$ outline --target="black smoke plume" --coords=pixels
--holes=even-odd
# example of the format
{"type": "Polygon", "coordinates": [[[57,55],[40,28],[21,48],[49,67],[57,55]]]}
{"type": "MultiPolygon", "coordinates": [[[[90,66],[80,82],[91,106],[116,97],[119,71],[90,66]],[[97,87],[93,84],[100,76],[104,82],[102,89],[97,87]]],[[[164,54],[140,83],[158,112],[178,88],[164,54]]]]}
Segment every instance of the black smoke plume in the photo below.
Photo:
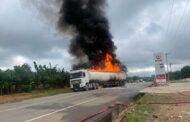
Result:
{"type": "Polygon", "coordinates": [[[62,31],[64,32],[69,31],[72,36],[71,44],[70,47],[69,52],[78,59],[77,65],[74,65],[75,69],[81,68],[82,67],[84,68],[92,66],[97,64],[97,62],[101,62],[104,58],[105,54],[108,53],[112,55],[113,57],[113,62],[120,62],[116,59],[115,50],[116,48],[112,40],[112,36],[110,32],[110,29],[108,20],[105,15],[105,11],[104,11],[106,4],[106,0],[62,0],[62,3],[61,8],[59,13],[58,28],[62,31]],[[86,57],[86,61],[82,60],[85,56],[86,57]]]}

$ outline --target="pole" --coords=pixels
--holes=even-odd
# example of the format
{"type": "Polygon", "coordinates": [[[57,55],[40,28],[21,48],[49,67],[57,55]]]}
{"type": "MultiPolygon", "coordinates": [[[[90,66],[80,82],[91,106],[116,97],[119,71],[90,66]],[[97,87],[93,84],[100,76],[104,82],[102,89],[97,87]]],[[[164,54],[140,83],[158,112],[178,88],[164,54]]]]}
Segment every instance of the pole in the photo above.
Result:
{"type": "Polygon", "coordinates": [[[173,77],[172,70],[172,63],[170,63],[170,77],[171,81],[173,77]]]}
{"type": "Polygon", "coordinates": [[[168,61],[168,57],[169,53],[165,53],[166,60],[167,72],[167,79],[168,83],[170,79],[169,72],[168,61]]]}

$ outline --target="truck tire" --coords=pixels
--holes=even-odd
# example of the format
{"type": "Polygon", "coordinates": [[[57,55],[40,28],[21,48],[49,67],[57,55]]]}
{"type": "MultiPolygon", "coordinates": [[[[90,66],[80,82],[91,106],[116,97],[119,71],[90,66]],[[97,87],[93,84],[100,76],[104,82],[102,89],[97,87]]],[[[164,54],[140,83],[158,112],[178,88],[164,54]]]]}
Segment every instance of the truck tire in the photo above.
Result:
{"type": "Polygon", "coordinates": [[[98,89],[99,88],[99,84],[98,83],[94,83],[94,89],[98,89]]]}
{"type": "Polygon", "coordinates": [[[120,87],[121,86],[121,82],[119,81],[116,82],[116,87],[120,87]]]}
{"type": "Polygon", "coordinates": [[[74,92],[78,92],[78,90],[73,89],[72,91],[74,92]]]}
{"type": "Polygon", "coordinates": [[[91,89],[95,90],[96,88],[96,84],[94,83],[92,83],[92,87],[94,88],[91,89]]]}
{"type": "Polygon", "coordinates": [[[125,81],[122,81],[123,85],[122,84],[123,88],[125,85],[125,81]]]}
{"type": "Polygon", "coordinates": [[[98,83],[94,84],[96,85],[96,89],[99,89],[99,84],[98,83]]]}
{"type": "Polygon", "coordinates": [[[87,83],[84,90],[87,91],[89,90],[89,85],[87,83]]]}
{"type": "Polygon", "coordinates": [[[122,85],[122,81],[119,81],[119,87],[123,86],[122,85]]]}
{"type": "Polygon", "coordinates": [[[102,87],[105,88],[108,86],[105,84],[103,84],[102,87]]]}
{"type": "Polygon", "coordinates": [[[120,86],[123,87],[124,86],[124,82],[122,81],[120,81],[120,86]]]}

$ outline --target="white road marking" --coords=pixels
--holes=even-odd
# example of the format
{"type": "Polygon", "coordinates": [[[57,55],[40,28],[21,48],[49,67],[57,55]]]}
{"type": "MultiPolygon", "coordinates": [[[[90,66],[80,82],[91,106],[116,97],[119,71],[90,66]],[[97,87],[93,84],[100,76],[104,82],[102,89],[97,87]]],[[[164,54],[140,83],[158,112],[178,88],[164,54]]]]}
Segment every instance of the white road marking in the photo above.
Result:
{"type": "Polygon", "coordinates": [[[112,87],[110,88],[104,88],[107,89],[126,89],[126,87],[112,87]]]}
{"type": "MultiPolygon", "coordinates": [[[[2,112],[12,111],[12,110],[22,109],[27,107],[35,106],[35,105],[40,105],[40,104],[48,103],[48,102],[52,102],[52,101],[61,100],[62,99],[73,97],[76,96],[75,94],[74,96],[66,96],[66,97],[58,98],[58,99],[53,99],[48,101],[38,102],[38,103],[30,104],[30,105],[25,105],[25,106],[15,107],[15,108],[5,109],[5,110],[2,110],[0,111],[1,114],[2,112]]],[[[78,95],[78,94],[77,94],[78,95]]]]}
{"type": "Polygon", "coordinates": [[[42,115],[32,119],[24,121],[25,122],[32,122],[32,121],[40,119],[44,117],[49,116],[56,113],[63,111],[67,109],[75,107],[86,103],[91,102],[97,99],[98,98],[95,98],[88,100],[74,105],[63,108],[50,113],[42,115]]]}

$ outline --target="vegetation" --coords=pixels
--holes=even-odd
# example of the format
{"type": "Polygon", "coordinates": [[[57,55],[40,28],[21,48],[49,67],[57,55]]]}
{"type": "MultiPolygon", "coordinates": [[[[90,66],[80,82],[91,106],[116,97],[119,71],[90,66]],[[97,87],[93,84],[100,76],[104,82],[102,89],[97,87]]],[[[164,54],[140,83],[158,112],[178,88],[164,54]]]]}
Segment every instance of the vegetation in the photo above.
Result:
{"type": "MultiPolygon", "coordinates": [[[[188,78],[190,78],[190,66],[187,65],[187,66],[182,67],[181,70],[176,71],[172,72],[169,72],[170,78],[170,80],[178,80],[188,78]]],[[[128,81],[132,81],[130,82],[141,80],[141,79],[145,81],[152,81],[154,78],[154,76],[148,77],[144,77],[134,76],[132,77],[128,77],[128,81]]],[[[167,76],[169,75],[167,74],[166,74],[167,76]]]]}
{"type": "Polygon", "coordinates": [[[154,76],[149,77],[145,77],[135,76],[129,77],[131,76],[127,77],[128,82],[141,81],[153,81],[154,80],[154,76]]]}
{"type": "Polygon", "coordinates": [[[148,117],[150,112],[152,111],[147,102],[148,102],[150,96],[148,95],[143,96],[139,95],[141,96],[137,96],[137,98],[135,98],[135,100],[137,103],[136,105],[131,108],[130,109],[125,115],[121,122],[146,122],[146,118],[148,117]]]}
{"type": "Polygon", "coordinates": [[[170,72],[170,79],[173,80],[178,80],[188,78],[190,78],[190,66],[184,66],[183,69],[182,67],[180,71],[170,72]]]}
{"type": "Polygon", "coordinates": [[[190,118],[185,114],[182,113],[181,110],[188,111],[189,109],[189,104],[186,104],[190,102],[189,92],[187,92],[182,94],[176,93],[163,93],[145,94],[144,96],[140,95],[136,97],[135,101],[135,105],[127,109],[127,111],[124,116],[121,122],[183,122],[181,121],[187,122],[185,121],[189,122],[190,118]],[[179,115],[181,116],[183,117],[179,117],[179,115]]]}
{"type": "Polygon", "coordinates": [[[67,72],[63,69],[58,69],[56,66],[52,67],[50,62],[49,66],[43,65],[38,65],[35,61],[34,64],[35,71],[33,72],[28,64],[18,65],[19,66],[14,66],[13,70],[8,69],[7,71],[0,70],[0,95],[15,93],[26,92],[30,92],[33,90],[53,89],[62,88],[69,86],[69,73],[67,72]]]}
{"type": "Polygon", "coordinates": [[[63,93],[67,93],[71,92],[71,91],[70,87],[63,87],[65,88],[53,89],[40,90],[36,90],[32,91],[32,97],[31,95],[32,98],[41,97],[55,95],[63,93]]]}

